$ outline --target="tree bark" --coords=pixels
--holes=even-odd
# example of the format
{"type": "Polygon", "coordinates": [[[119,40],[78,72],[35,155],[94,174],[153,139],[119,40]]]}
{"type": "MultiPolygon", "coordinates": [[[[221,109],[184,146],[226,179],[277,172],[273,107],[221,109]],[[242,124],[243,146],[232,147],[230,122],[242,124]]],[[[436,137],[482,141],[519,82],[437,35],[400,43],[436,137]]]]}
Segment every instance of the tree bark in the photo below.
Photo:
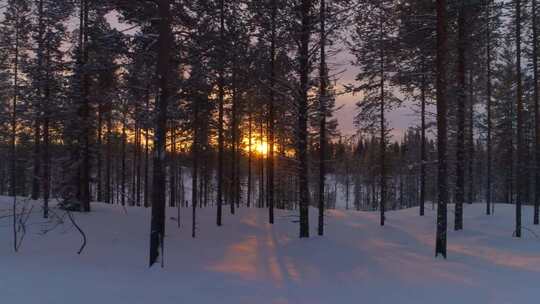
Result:
{"type": "Polygon", "coordinates": [[[445,259],[447,255],[447,204],[448,200],[447,177],[447,105],[446,100],[447,80],[446,70],[448,45],[447,26],[447,0],[437,0],[436,4],[437,16],[437,57],[436,61],[437,69],[437,134],[438,141],[437,143],[438,149],[438,199],[437,220],[436,243],[435,256],[441,254],[445,259]]]}
{"type": "Polygon", "coordinates": [[[96,181],[97,185],[96,194],[96,198],[98,202],[102,202],[102,149],[103,135],[102,137],[103,129],[103,101],[100,100],[98,107],[98,116],[97,139],[97,145],[96,149],[97,153],[96,169],[97,173],[96,181]]]}
{"type": "Polygon", "coordinates": [[[326,156],[326,123],[327,85],[327,80],[328,76],[326,64],[326,5],[325,0],[320,0],[320,65],[319,70],[320,74],[319,111],[319,170],[318,217],[318,235],[322,236],[324,232],[325,188],[325,178],[326,170],[325,166],[326,156]]]}
{"type": "Polygon", "coordinates": [[[486,79],[486,93],[487,103],[486,107],[487,123],[487,162],[486,183],[487,181],[486,190],[486,214],[490,216],[492,205],[492,155],[492,78],[492,55],[491,20],[491,0],[488,0],[486,10],[487,33],[486,40],[486,68],[487,72],[486,79]]]}
{"type": "Polygon", "coordinates": [[[466,95],[465,90],[466,82],[465,78],[466,60],[466,15],[464,4],[462,0],[459,11],[458,24],[457,77],[457,121],[456,156],[456,175],[455,204],[455,220],[454,227],[455,231],[463,229],[463,206],[465,198],[465,105],[466,95]]]}
{"type": "Polygon", "coordinates": [[[105,175],[105,193],[106,197],[105,199],[108,204],[112,204],[113,202],[112,173],[112,130],[113,127],[112,122],[112,111],[110,103],[108,103],[107,110],[107,123],[106,121],[107,127],[106,138],[107,142],[105,160],[106,164],[105,175]]]}
{"type": "Polygon", "coordinates": [[[80,155],[81,159],[78,159],[79,163],[79,180],[78,197],[80,204],[80,210],[83,212],[90,212],[90,191],[91,159],[90,143],[91,137],[90,132],[91,128],[90,111],[90,103],[88,98],[89,86],[90,82],[86,68],[89,54],[87,49],[88,37],[88,26],[89,4],[88,0],[81,0],[80,32],[79,36],[80,58],[81,88],[81,104],[79,110],[82,131],[79,137],[82,142],[82,148],[80,143],[79,145],[80,155]]]}
{"type": "Polygon", "coordinates": [[[474,102],[475,98],[474,94],[472,66],[469,71],[469,98],[468,111],[469,117],[468,142],[469,142],[467,163],[468,181],[468,204],[472,204],[475,198],[474,175],[474,159],[475,155],[474,128],[474,102]]]}
{"type": "Polygon", "coordinates": [[[538,13],[537,0],[532,0],[532,22],[533,40],[532,53],[533,61],[534,97],[535,133],[535,184],[534,207],[534,225],[539,225],[540,221],[540,96],[538,64],[538,37],[538,13]]]}
{"type": "MultiPolygon", "coordinates": [[[[265,160],[264,151],[260,151],[259,160],[259,207],[264,209],[265,205],[265,160]]],[[[264,123],[262,118],[264,117],[264,112],[261,110],[259,125],[259,142],[262,148],[264,146],[264,123]]]]}
{"type": "Polygon", "coordinates": [[[196,100],[195,102],[194,117],[193,138],[192,153],[191,158],[192,156],[192,191],[191,195],[192,209],[192,238],[196,238],[196,211],[198,198],[200,195],[197,190],[198,188],[198,165],[199,159],[200,131],[199,108],[196,100]]]}
{"type": "Polygon", "coordinates": [[[44,47],[44,34],[45,28],[44,23],[43,0],[39,0],[38,5],[38,42],[37,56],[38,64],[38,85],[37,89],[38,95],[37,102],[35,106],[34,137],[34,157],[33,168],[32,187],[31,198],[36,201],[39,197],[40,187],[40,181],[41,173],[40,175],[41,165],[41,130],[42,110],[44,95],[44,85],[43,72],[44,68],[43,63],[44,59],[44,55],[43,51],[44,47]]]}
{"type": "Polygon", "coordinates": [[[174,123],[171,123],[170,134],[171,132],[171,147],[169,169],[169,207],[175,207],[177,203],[176,199],[177,193],[177,187],[176,189],[177,184],[176,180],[177,170],[177,162],[176,139],[176,128],[174,123]]]}
{"type": "Polygon", "coordinates": [[[224,122],[224,105],[225,67],[224,56],[226,51],[224,46],[225,40],[225,23],[224,0],[220,0],[220,38],[219,40],[222,56],[220,56],[219,68],[218,91],[219,89],[218,98],[219,102],[218,117],[218,159],[217,194],[217,217],[216,221],[218,227],[222,225],[223,180],[224,154],[224,132],[223,128],[224,122]]]}
{"type": "Polygon", "coordinates": [[[47,46],[46,61],[46,72],[44,88],[45,90],[44,94],[43,111],[43,134],[42,165],[43,167],[41,172],[42,176],[43,206],[43,214],[44,218],[48,218],[49,208],[50,184],[50,138],[49,134],[50,114],[48,107],[49,106],[50,90],[49,81],[50,75],[49,71],[50,61],[49,49],[47,46]]]}
{"type": "Polygon", "coordinates": [[[522,177],[527,173],[524,157],[523,132],[524,113],[523,112],[523,98],[521,58],[521,0],[515,0],[515,16],[516,30],[515,34],[516,46],[516,78],[517,82],[516,89],[517,99],[516,103],[517,125],[517,162],[516,183],[517,181],[516,190],[517,194],[516,198],[515,219],[515,237],[520,238],[522,231],[521,217],[522,211],[522,200],[524,195],[523,190],[526,179],[522,177]]]}
{"type": "Polygon", "coordinates": [[[170,0],[159,0],[158,7],[160,20],[159,26],[157,77],[158,81],[157,85],[159,89],[159,99],[156,108],[156,121],[154,146],[153,169],[152,206],[150,244],[150,258],[149,265],[152,266],[163,252],[165,229],[165,176],[164,171],[165,155],[167,119],[167,109],[169,96],[168,79],[170,59],[170,52],[172,48],[172,36],[170,24],[171,23],[170,0]]]}
{"type": "Polygon", "coordinates": [[[238,129],[238,95],[236,79],[237,78],[236,63],[236,55],[233,55],[232,74],[232,113],[232,141],[231,145],[232,149],[231,176],[232,174],[231,181],[232,179],[231,188],[231,194],[232,198],[230,204],[230,210],[231,214],[235,214],[235,205],[239,204],[237,192],[238,188],[239,179],[237,175],[238,158],[238,129]]]}
{"type": "Polygon", "coordinates": [[[275,202],[274,193],[274,157],[275,135],[275,92],[275,76],[276,78],[275,69],[276,45],[276,29],[277,7],[276,0],[273,0],[271,10],[271,38],[270,61],[270,83],[268,109],[268,144],[267,167],[267,202],[269,213],[269,223],[274,224],[274,206],[275,202]]]}
{"type": "MultiPolygon", "coordinates": [[[[149,129],[147,125],[145,128],[145,158],[144,165],[145,163],[144,172],[144,188],[143,205],[146,209],[150,206],[149,199],[150,184],[149,173],[149,137],[149,129]]],[[[147,90],[146,99],[146,110],[149,111],[150,107],[150,89],[148,86],[147,90]]]]}
{"type": "Polygon", "coordinates": [[[137,206],[141,206],[141,147],[142,133],[142,129],[139,125],[139,127],[137,130],[136,151],[136,174],[135,172],[136,178],[136,204],[137,206]]]}
{"type": "Polygon", "coordinates": [[[11,123],[11,171],[11,194],[13,198],[12,208],[13,218],[13,239],[14,251],[18,252],[18,238],[17,234],[18,230],[17,225],[17,181],[16,174],[17,152],[16,144],[17,134],[17,108],[19,93],[19,49],[20,37],[19,30],[20,22],[19,17],[17,15],[15,27],[15,40],[14,61],[13,68],[14,66],[13,81],[13,93],[11,123]]]}
{"type": "Polygon", "coordinates": [[[297,150],[298,168],[299,196],[300,220],[300,237],[305,238],[309,237],[309,196],[308,173],[308,147],[307,143],[308,137],[307,125],[308,119],[308,101],[309,79],[309,45],[311,29],[311,15],[310,11],[312,6],[312,0],[302,0],[300,9],[301,23],[301,28],[299,46],[299,50],[300,84],[298,100],[297,150]]]}
{"type": "Polygon", "coordinates": [[[248,209],[251,205],[252,195],[252,160],[253,156],[252,149],[252,138],[253,134],[252,125],[253,122],[252,115],[251,99],[249,102],[249,110],[248,135],[248,164],[247,187],[247,199],[246,197],[247,203],[246,201],[248,209]]]}
{"type": "Polygon", "coordinates": [[[385,61],[385,54],[383,44],[384,35],[383,18],[382,13],[380,17],[380,157],[379,161],[380,169],[380,207],[379,205],[380,213],[380,225],[384,227],[385,221],[386,197],[386,135],[385,106],[385,91],[384,87],[385,83],[385,75],[384,71],[385,67],[384,63],[385,61]]]}
{"type": "Polygon", "coordinates": [[[121,198],[120,196],[121,201],[121,205],[124,206],[125,205],[126,193],[125,189],[126,185],[126,142],[127,138],[126,131],[126,111],[127,111],[124,107],[123,112],[124,110],[122,122],[121,141],[121,177],[120,181],[121,185],[120,184],[121,198]]]}
{"type": "Polygon", "coordinates": [[[423,73],[422,77],[421,98],[421,153],[420,176],[420,216],[424,216],[425,212],[426,188],[426,164],[427,160],[426,141],[426,71],[424,63],[424,60],[422,60],[423,73]]]}

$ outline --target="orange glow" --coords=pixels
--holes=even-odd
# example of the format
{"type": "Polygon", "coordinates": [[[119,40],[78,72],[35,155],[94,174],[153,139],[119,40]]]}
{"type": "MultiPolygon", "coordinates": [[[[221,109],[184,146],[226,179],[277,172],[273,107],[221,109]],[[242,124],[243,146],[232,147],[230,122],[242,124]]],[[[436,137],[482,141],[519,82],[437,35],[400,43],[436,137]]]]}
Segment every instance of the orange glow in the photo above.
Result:
{"type": "Polygon", "coordinates": [[[254,151],[259,154],[265,156],[268,154],[269,148],[268,143],[264,141],[256,144],[255,145],[254,151]]]}
{"type": "Polygon", "coordinates": [[[250,140],[249,136],[245,136],[242,140],[242,143],[243,149],[245,153],[249,153],[249,151],[260,156],[266,157],[268,155],[269,151],[269,145],[265,138],[263,137],[259,134],[252,134],[251,141],[250,140]]]}

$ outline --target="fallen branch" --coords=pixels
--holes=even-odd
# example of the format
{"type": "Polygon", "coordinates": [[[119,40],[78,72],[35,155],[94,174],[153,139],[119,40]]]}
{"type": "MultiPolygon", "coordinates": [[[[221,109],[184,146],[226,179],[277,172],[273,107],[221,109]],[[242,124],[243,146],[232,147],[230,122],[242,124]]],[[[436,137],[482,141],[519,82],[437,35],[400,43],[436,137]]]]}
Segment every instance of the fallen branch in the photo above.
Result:
{"type": "Polygon", "coordinates": [[[21,232],[21,234],[18,241],[17,242],[16,246],[17,246],[16,250],[18,251],[22,245],[22,243],[25,237],[26,233],[26,224],[28,221],[34,207],[33,205],[26,214],[25,212],[25,208],[23,208],[23,213],[21,217],[19,219],[19,232],[21,232]]]}
{"type": "Polygon", "coordinates": [[[66,211],[70,220],[72,223],[80,233],[82,235],[83,241],[83,242],[78,252],[76,252],[80,255],[83,251],[86,246],[87,242],[87,238],[85,233],[75,221],[70,211],[66,211]]]}
{"type": "Polygon", "coordinates": [[[54,230],[64,224],[64,219],[67,215],[67,213],[65,213],[61,216],[58,215],[54,210],[55,209],[50,208],[49,211],[50,214],[48,222],[45,222],[45,224],[54,222],[53,226],[50,228],[44,228],[41,230],[41,234],[44,235],[54,230]]]}
{"type": "MultiPolygon", "coordinates": [[[[86,235],[79,225],[76,222],[73,216],[70,211],[66,209],[65,211],[67,214],[71,222],[76,228],[82,236],[83,242],[77,254],[81,254],[86,246],[87,242],[87,238],[86,235]]],[[[57,198],[58,203],[60,204],[60,203],[57,198]]]]}

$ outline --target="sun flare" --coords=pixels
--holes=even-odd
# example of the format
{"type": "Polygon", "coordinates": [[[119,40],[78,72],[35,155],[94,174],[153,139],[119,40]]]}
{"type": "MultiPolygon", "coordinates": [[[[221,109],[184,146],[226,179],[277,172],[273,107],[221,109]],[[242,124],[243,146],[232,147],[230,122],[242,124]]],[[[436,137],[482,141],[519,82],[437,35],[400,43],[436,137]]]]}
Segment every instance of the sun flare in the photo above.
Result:
{"type": "Polygon", "coordinates": [[[267,155],[269,150],[268,143],[263,141],[264,142],[259,142],[255,144],[254,151],[258,154],[263,155],[267,155]]]}
{"type": "Polygon", "coordinates": [[[243,147],[244,151],[247,153],[251,151],[254,154],[264,157],[268,155],[269,151],[269,145],[267,141],[263,138],[262,141],[259,135],[255,134],[256,135],[252,136],[251,140],[247,136],[242,139],[243,147]]]}

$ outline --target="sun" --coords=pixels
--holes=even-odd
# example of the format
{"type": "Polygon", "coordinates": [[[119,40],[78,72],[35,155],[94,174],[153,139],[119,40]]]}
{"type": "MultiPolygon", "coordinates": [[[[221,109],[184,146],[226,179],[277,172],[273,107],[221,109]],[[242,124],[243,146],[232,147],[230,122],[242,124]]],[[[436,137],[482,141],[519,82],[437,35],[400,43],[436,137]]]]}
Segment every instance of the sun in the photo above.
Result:
{"type": "Polygon", "coordinates": [[[268,143],[263,141],[264,142],[259,142],[254,145],[254,151],[258,154],[265,156],[267,155],[269,150],[268,143]]]}
{"type": "Polygon", "coordinates": [[[253,134],[252,138],[247,137],[247,136],[242,139],[243,146],[246,153],[251,152],[260,156],[265,157],[269,154],[269,150],[270,148],[268,143],[263,137],[261,141],[261,137],[257,134],[253,134]]]}

